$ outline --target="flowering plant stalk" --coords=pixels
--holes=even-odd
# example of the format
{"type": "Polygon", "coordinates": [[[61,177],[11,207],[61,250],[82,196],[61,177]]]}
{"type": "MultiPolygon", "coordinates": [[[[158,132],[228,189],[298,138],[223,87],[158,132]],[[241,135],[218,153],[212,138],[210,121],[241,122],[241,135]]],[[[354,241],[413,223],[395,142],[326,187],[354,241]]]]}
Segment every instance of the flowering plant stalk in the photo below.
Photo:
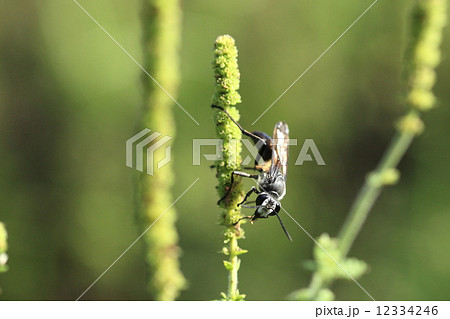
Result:
{"type": "MultiPolygon", "coordinates": [[[[226,227],[223,236],[224,245],[222,252],[229,258],[223,262],[228,274],[228,289],[226,293],[222,293],[223,300],[235,301],[244,299],[245,295],[239,293],[238,284],[238,273],[240,262],[239,255],[246,253],[238,245],[238,240],[244,236],[244,231],[239,227],[240,209],[237,205],[243,198],[243,192],[239,178],[231,186],[230,181],[232,172],[240,168],[241,159],[240,155],[242,147],[241,143],[242,133],[224,112],[216,109],[214,117],[217,135],[223,142],[222,158],[216,164],[218,182],[218,192],[221,199],[226,194],[228,189],[233,188],[225,200],[219,202],[223,209],[219,218],[219,223],[226,227]]],[[[216,90],[211,103],[224,108],[234,119],[239,120],[239,114],[236,105],[242,101],[238,92],[240,77],[237,60],[237,50],[234,39],[228,35],[218,36],[215,42],[213,67],[216,84],[216,90]]]]}

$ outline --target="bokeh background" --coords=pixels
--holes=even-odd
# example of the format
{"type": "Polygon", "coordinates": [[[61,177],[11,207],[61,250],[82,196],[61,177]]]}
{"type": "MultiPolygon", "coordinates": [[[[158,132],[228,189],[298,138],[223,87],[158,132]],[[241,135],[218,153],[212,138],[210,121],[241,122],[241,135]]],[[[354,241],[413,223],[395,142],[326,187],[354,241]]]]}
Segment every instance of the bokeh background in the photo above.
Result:
{"type": "MultiPolygon", "coordinates": [[[[241,75],[241,124],[245,127],[271,132],[276,120],[286,120],[290,126],[291,136],[300,140],[299,146],[291,148],[291,159],[298,156],[303,139],[313,137],[327,165],[318,167],[313,161],[289,168],[288,193],[282,204],[315,238],[323,232],[336,235],[354,198],[368,171],[373,169],[394,132],[393,122],[404,112],[402,104],[402,58],[408,34],[408,20],[412,0],[380,1],[288,92],[252,127],[251,123],[373,2],[360,0],[284,1],[192,1],[182,2],[183,22],[181,57],[181,87],[177,99],[199,123],[199,127],[178,108],[174,107],[178,134],[172,151],[177,180],[172,192],[176,198],[199,176],[199,181],[176,205],[182,255],[180,264],[190,286],[180,296],[180,300],[209,300],[219,298],[219,293],[226,290],[226,274],[220,253],[222,227],[216,225],[218,214],[215,174],[205,159],[200,166],[192,166],[192,138],[215,138],[209,105],[214,88],[211,66],[213,42],[218,35],[231,34],[237,42],[241,75]]],[[[2,1],[0,14],[0,217],[9,232],[9,272],[0,274],[1,300],[75,300],[138,236],[133,207],[133,169],[125,167],[125,141],[134,134],[142,103],[141,69],[72,1],[39,0],[17,1],[2,1]]],[[[443,43],[443,61],[438,70],[438,81],[435,88],[439,106],[425,115],[426,131],[413,144],[400,166],[402,178],[399,184],[384,190],[349,255],[366,260],[371,270],[359,282],[378,300],[446,300],[450,295],[449,134],[450,33],[447,27],[443,43]]],[[[243,256],[240,273],[240,290],[251,300],[284,300],[289,292],[309,285],[310,273],[303,264],[311,258],[313,242],[285,215],[284,221],[294,239],[293,243],[287,241],[275,218],[245,225],[247,237],[240,245],[250,252],[243,256]]],[[[80,4],[138,61],[142,60],[140,20],[140,1],[80,0],[80,4]]],[[[92,300],[147,300],[142,243],[138,243],[83,297],[92,300]]],[[[338,281],[332,286],[338,300],[368,300],[367,296],[352,281],[338,281]]]]}

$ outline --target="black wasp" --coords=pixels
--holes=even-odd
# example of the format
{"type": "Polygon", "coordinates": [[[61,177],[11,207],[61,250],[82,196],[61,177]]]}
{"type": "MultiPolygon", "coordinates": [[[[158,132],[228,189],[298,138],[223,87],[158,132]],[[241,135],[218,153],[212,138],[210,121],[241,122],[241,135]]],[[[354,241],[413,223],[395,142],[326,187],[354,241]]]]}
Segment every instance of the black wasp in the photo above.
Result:
{"type": "Polygon", "coordinates": [[[227,197],[231,191],[234,181],[234,175],[255,179],[257,180],[257,188],[253,187],[248,191],[243,201],[237,205],[246,208],[256,208],[254,214],[250,216],[242,217],[238,222],[243,219],[248,219],[252,222],[260,218],[267,218],[270,216],[277,216],[282,228],[289,240],[293,241],[278,214],[281,208],[280,200],[285,196],[286,192],[287,165],[288,157],[289,132],[288,125],[281,121],[275,124],[272,138],[265,133],[258,131],[250,132],[242,128],[240,124],[232,118],[226,110],[219,106],[212,105],[212,107],[222,111],[234,122],[244,135],[249,136],[258,149],[258,155],[255,159],[255,166],[253,169],[257,170],[260,174],[249,174],[245,172],[237,171],[233,171],[231,177],[230,186],[227,192],[219,201],[219,203],[227,197]],[[254,193],[258,194],[254,206],[245,205],[246,200],[254,193]]]}

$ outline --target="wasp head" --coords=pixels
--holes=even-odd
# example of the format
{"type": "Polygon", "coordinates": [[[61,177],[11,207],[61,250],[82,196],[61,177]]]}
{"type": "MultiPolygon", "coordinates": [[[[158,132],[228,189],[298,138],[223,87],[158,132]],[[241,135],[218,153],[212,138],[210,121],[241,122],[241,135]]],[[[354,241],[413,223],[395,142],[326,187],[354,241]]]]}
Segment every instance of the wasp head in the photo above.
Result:
{"type": "Polygon", "coordinates": [[[280,203],[270,195],[266,192],[261,192],[256,199],[256,204],[258,207],[255,213],[255,217],[260,218],[267,218],[268,216],[272,216],[279,212],[281,207],[280,203]]]}
{"type": "Polygon", "coordinates": [[[276,215],[278,219],[283,230],[290,241],[292,241],[291,237],[287,231],[279,215],[278,214],[281,208],[281,205],[278,200],[277,200],[267,192],[263,192],[258,195],[256,202],[257,208],[251,220],[255,220],[258,218],[266,218],[270,216],[276,215]]]}

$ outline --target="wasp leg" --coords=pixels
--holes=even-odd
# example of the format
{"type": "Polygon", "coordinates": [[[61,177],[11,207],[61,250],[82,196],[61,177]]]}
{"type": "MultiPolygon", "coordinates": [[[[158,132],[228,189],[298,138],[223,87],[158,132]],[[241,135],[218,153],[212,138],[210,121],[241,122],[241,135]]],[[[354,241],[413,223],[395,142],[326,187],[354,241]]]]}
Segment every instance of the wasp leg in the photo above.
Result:
{"type": "Polygon", "coordinates": [[[260,192],[253,186],[250,190],[245,196],[243,200],[237,205],[238,207],[242,205],[245,201],[246,203],[247,198],[253,194],[254,193],[259,194],[260,192]]]}
{"type": "Polygon", "coordinates": [[[230,119],[230,120],[234,122],[237,127],[241,130],[242,134],[263,142],[264,145],[267,145],[266,140],[244,129],[237,121],[233,119],[229,113],[222,107],[214,105],[211,105],[212,108],[216,108],[219,109],[225,113],[230,119]]]}
{"type": "Polygon", "coordinates": [[[253,222],[254,215],[253,217],[253,215],[251,216],[246,216],[242,217],[235,223],[232,225],[237,225],[241,220],[246,219],[250,219],[252,224],[253,222]]]}
{"type": "Polygon", "coordinates": [[[242,205],[239,207],[246,208],[250,208],[255,209],[260,207],[261,206],[246,205],[242,205]]]}
{"type": "Polygon", "coordinates": [[[257,179],[259,175],[254,174],[250,174],[243,172],[237,171],[233,171],[231,175],[230,185],[225,195],[218,201],[218,205],[229,195],[232,189],[234,182],[234,175],[236,175],[249,178],[257,179]]]}

